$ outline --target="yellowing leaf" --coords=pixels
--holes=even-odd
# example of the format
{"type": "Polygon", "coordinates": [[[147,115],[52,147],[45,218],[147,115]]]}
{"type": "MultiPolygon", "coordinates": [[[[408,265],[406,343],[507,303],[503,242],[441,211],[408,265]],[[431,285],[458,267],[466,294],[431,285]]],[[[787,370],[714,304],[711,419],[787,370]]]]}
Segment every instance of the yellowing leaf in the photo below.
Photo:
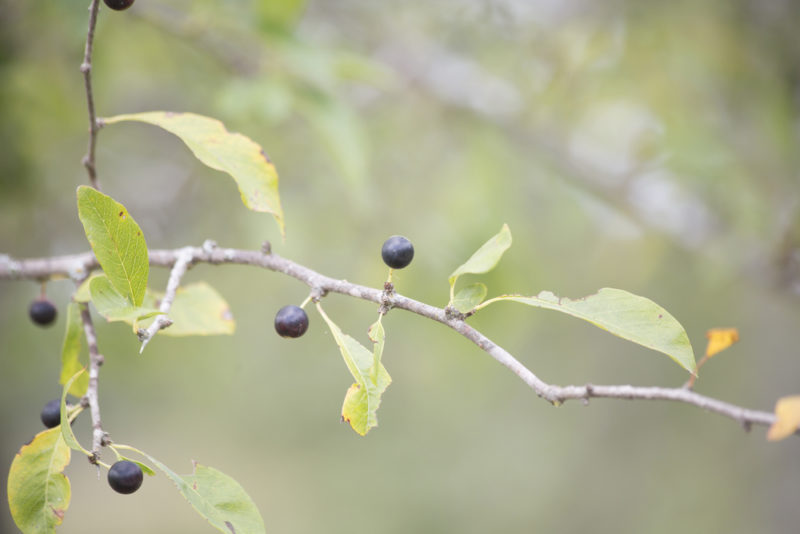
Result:
{"type": "Polygon", "coordinates": [[[739,334],[737,328],[715,328],[707,331],[706,336],[709,339],[706,351],[706,356],[710,358],[716,354],[726,349],[739,340],[739,334]]]}
{"type": "Polygon", "coordinates": [[[70,463],[70,450],[64,441],[59,427],[55,427],[36,435],[30,443],[22,447],[16,455],[10,467],[7,486],[9,506],[14,522],[23,533],[50,534],[55,533],[55,528],[62,523],[64,515],[70,503],[71,491],[69,480],[63,473],[64,468],[70,463]]]}
{"type": "Polygon", "coordinates": [[[779,441],[795,433],[800,427],[800,395],[781,398],[776,402],[775,413],[777,419],[767,432],[767,439],[771,441],[779,441]]]}
{"type": "Polygon", "coordinates": [[[198,160],[209,167],[229,174],[237,183],[244,205],[254,211],[271,213],[278,225],[282,235],[285,233],[282,210],[278,191],[278,176],[274,166],[265,154],[261,146],[242,134],[229,132],[221,122],[215,119],[191,113],[157,112],[134,113],[103,119],[106,124],[128,121],[145,122],[159,127],[179,137],[189,148],[198,160]]]}
{"type": "MultiPolygon", "coordinates": [[[[160,335],[172,336],[219,335],[229,335],[235,332],[235,322],[229,306],[222,296],[211,286],[204,282],[199,282],[183,286],[178,288],[171,308],[168,314],[173,323],[170,327],[160,331],[160,335]]],[[[151,299],[154,307],[156,302],[163,298],[163,294],[149,290],[145,302],[151,299]]]]}

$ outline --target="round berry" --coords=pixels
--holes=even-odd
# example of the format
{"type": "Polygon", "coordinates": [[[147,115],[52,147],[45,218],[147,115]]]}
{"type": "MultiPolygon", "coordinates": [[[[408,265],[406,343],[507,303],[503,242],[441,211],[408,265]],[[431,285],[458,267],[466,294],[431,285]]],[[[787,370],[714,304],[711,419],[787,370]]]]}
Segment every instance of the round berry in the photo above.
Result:
{"type": "Polygon", "coordinates": [[[383,244],[381,252],[383,260],[388,266],[394,269],[402,269],[410,264],[414,255],[414,250],[413,246],[409,240],[403,236],[395,235],[387,239],[383,244]]]}
{"type": "Polygon", "coordinates": [[[127,9],[133,5],[134,0],[104,0],[104,3],[110,8],[114,10],[121,11],[127,9]]]}
{"type": "Polygon", "coordinates": [[[32,321],[38,325],[43,326],[47,326],[53,323],[57,314],[57,310],[53,303],[46,299],[39,299],[32,302],[29,309],[29,315],[32,321]]]}
{"type": "Polygon", "coordinates": [[[60,425],[60,400],[56,399],[47,403],[42,410],[40,415],[42,423],[48,428],[52,428],[60,425]]]}
{"type": "Polygon", "coordinates": [[[109,470],[108,475],[108,482],[112,489],[121,494],[131,494],[138,490],[143,481],[143,472],[140,466],[133,462],[125,460],[121,460],[113,464],[109,470]]]}
{"type": "Polygon", "coordinates": [[[302,308],[292,305],[287,305],[280,309],[276,315],[274,323],[277,332],[281,337],[297,338],[301,336],[306,332],[309,323],[307,314],[302,308]]]}

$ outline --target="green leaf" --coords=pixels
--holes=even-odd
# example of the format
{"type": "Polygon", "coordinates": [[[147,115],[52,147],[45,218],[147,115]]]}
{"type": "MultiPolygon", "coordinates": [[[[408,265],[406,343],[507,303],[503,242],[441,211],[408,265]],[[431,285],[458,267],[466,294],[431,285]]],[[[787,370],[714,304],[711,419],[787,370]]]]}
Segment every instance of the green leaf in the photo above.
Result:
{"type": "Polygon", "coordinates": [[[488,292],[487,286],[482,283],[474,283],[460,290],[455,296],[451,305],[455,309],[462,313],[467,313],[480,304],[485,298],[488,292]]]}
{"type": "Polygon", "coordinates": [[[383,349],[383,329],[378,321],[378,326],[370,329],[370,334],[376,336],[376,344],[375,351],[371,352],[349,335],[343,333],[339,328],[324,312],[318,303],[317,308],[328,325],[349,370],[356,381],[347,391],[342,409],[342,418],[349,423],[356,432],[363,436],[372,428],[378,425],[376,413],[381,401],[381,396],[391,382],[390,376],[380,361],[380,353],[383,349]]]}
{"type": "Polygon", "coordinates": [[[261,516],[251,498],[234,479],[213,468],[194,463],[194,472],[190,475],[178,475],[163,464],[149,455],[142,453],[146,457],[173,482],[184,497],[200,515],[204,517],[212,526],[227,534],[258,534],[265,533],[265,527],[261,516]]]}
{"type": "Polygon", "coordinates": [[[156,472],[150,467],[146,464],[140,461],[126,457],[122,455],[118,455],[120,460],[126,460],[134,463],[138,465],[142,469],[143,473],[149,476],[155,476],[156,472]]]}
{"type": "MultiPolygon", "coordinates": [[[[59,427],[65,444],[70,448],[81,452],[91,457],[92,453],[81,446],[74,434],[71,424],[61,424],[59,427]]],[[[62,392],[60,406],[60,419],[62,423],[68,420],[66,405],[66,396],[75,381],[82,376],[84,376],[85,368],[82,368],[66,382],[62,392]]]]}
{"type": "MultiPolygon", "coordinates": [[[[205,282],[199,282],[177,288],[176,295],[169,313],[169,318],[174,322],[171,326],[159,332],[163,335],[171,336],[216,335],[229,335],[235,332],[235,323],[229,305],[216,290],[205,282]]],[[[148,289],[148,299],[152,299],[154,305],[163,298],[163,294],[148,289]]]]}
{"type": "Polygon", "coordinates": [[[462,274],[480,274],[485,273],[493,269],[497,264],[507,249],[511,246],[512,238],[508,225],[504,224],[499,233],[492,237],[485,243],[463,264],[456,269],[449,277],[450,289],[450,305],[453,306],[454,296],[454,287],[457,280],[462,274]]]}
{"type": "MultiPolygon", "coordinates": [[[[80,362],[80,357],[82,345],[82,338],[83,332],[80,308],[81,304],[72,301],[67,308],[67,314],[65,335],[62,347],[62,362],[61,373],[59,383],[63,385],[80,370],[84,367],[80,362]]],[[[79,379],[72,384],[69,393],[76,397],[81,397],[85,394],[88,387],[88,375],[82,375],[79,379]]]]}
{"type": "Polygon", "coordinates": [[[150,317],[161,313],[158,309],[147,307],[135,306],[131,306],[129,301],[117,291],[106,276],[101,275],[92,279],[90,286],[91,300],[98,312],[109,322],[122,321],[133,324],[138,320],[150,317]]]}
{"type": "Polygon", "coordinates": [[[696,364],[692,347],[687,334],[679,322],[663,308],[649,299],[619,289],[603,288],[593,295],[575,300],[560,298],[548,291],[543,291],[537,296],[530,297],[506,295],[491,299],[483,304],[481,308],[495,301],[508,300],[542,308],[558,311],[587,321],[617,336],[665,354],[694,375],[696,371],[696,364]]]}
{"type": "Polygon", "coordinates": [[[81,283],[72,296],[72,301],[80,303],[87,303],[91,301],[90,287],[91,281],[95,278],[99,276],[103,276],[102,272],[94,272],[81,283]]]}
{"type": "Polygon", "coordinates": [[[10,511],[16,525],[25,534],[37,534],[54,533],[56,526],[61,524],[70,502],[71,490],[69,480],[62,472],[70,461],[70,448],[64,443],[60,428],[56,427],[37,434],[29,444],[23,446],[16,455],[10,467],[7,488],[10,511]]]}
{"type": "Polygon", "coordinates": [[[147,247],[140,228],[122,204],[90,187],[80,186],[77,191],[79,216],[90,244],[104,272],[115,289],[129,301],[129,305],[140,306],[144,297],[149,273],[149,263],[147,247]]]}
{"type": "Polygon", "coordinates": [[[104,120],[105,125],[125,121],[138,121],[158,126],[180,138],[190,149],[198,160],[209,167],[229,174],[237,183],[244,205],[254,211],[271,213],[279,226],[282,235],[286,234],[278,190],[278,176],[274,166],[259,145],[242,134],[229,132],[221,122],[215,119],[191,113],[157,112],[118,115],[104,120]]]}

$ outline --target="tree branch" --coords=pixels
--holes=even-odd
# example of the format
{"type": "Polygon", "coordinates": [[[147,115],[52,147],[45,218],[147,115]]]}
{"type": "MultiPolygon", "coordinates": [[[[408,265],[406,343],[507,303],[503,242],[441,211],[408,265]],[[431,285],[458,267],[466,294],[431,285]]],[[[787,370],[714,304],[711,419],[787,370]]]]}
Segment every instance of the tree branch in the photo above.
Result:
{"type": "MultiPolygon", "coordinates": [[[[685,388],[639,387],[628,385],[609,385],[559,386],[546,383],[508,352],[471,326],[460,316],[454,316],[443,309],[393,293],[388,298],[384,291],[325,276],[309,268],[275,254],[256,251],[212,247],[208,243],[203,247],[188,247],[172,250],[149,250],[149,261],[152,266],[174,268],[170,280],[177,276],[175,266],[185,263],[186,267],[199,263],[252,265],[287,275],[302,282],[321,295],[332,292],[370,301],[385,307],[402,309],[444,324],[456,331],[520,377],[538,396],[556,406],[570,399],[610,398],[634,400],[667,400],[681,402],[714,412],[740,422],[747,430],[752,425],[771,425],[777,420],[773,413],[748,409],[705,396],[685,388]]],[[[0,256],[0,279],[22,279],[39,280],[44,278],[65,276],[77,269],[91,271],[99,267],[94,255],[90,253],[38,259],[14,260],[7,256],[0,256]]],[[[263,250],[270,250],[266,245],[263,250]]]]}
{"type": "Polygon", "coordinates": [[[89,460],[95,463],[99,454],[100,449],[105,443],[105,432],[103,431],[100,412],[98,392],[98,386],[99,368],[104,364],[104,357],[99,353],[96,334],[91,316],[88,308],[88,304],[82,302],[80,305],[81,317],[89,351],[89,382],[86,396],[90,409],[92,424],[92,446],[91,450],[94,456],[89,460]]]}
{"type": "Polygon", "coordinates": [[[89,121],[89,138],[87,152],[83,159],[83,164],[87,171],[91,186],[99,190],[95,162],[95,151],[97,136],[100,126],[95,111],[91,76],[93,43],[98,11],[99,5],[99,0],[92,0],[89,10],[89,21],[83,61],[80,66],[80,70],[83,74],[88,109],[89,121]]]}

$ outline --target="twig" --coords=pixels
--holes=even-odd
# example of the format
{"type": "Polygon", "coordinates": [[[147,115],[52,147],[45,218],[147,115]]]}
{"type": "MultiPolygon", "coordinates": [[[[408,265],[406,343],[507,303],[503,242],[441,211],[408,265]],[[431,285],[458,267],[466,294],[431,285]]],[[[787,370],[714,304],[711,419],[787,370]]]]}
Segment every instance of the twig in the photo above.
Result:
{"type": "Polygon", "coordinates": [[[100,448],[105,444],[105,433],[102,427],[98,395],[98,386],[99,368],[104,364],[104,357],[99,353],[96,334],[88,307],[86,303],[80,304],[81,317],[89,351],[89,381],[86,396],[90,409],[92,424],[92,446],[91,450],[94,456],[89,460],[96,463],[100,448]]]}
{"type": "MultiPolygon", "coordinates": [[[[773,413],[748,409],[705,396],[684,388],[640,387],[625,385],[558,386],[546,383],[504,349],[465,322],[463,318],[448,314],[445,310],[393,293],[390,307],[405,310],[445,324],[475,344],[522,379],[540,397],[553,404],[559,404],[571,399],[610,398],[637,400],[667,400],[685,403],[734,419],[744,425],[771,425],[777,420],[773,413]]],[[[188,247],[174,250],[149,250],[150,265],[170,268],[190,254],[190,263],[231,264],[253,265],[284,274],[299,280],[321,295],[330,292],[342,294],[384,305],[386,296],[385,291],[331,278],[275,254],[265,254],[259,251],[202,247],[188,247]]],[[[0,279],[38,279],[66,274],[77,266],[89,270],[99,267],[91,252],[84,254],[40,259],[16,260],[0,257],[0,279]]]]}
{"type": "Polygon", "coordinates": [[[87,152],[82,161],[87,171],[91,186],[99,190],[95,161],[95,151],[97,136],[100,126],[95,111],[91,75],[93,42],[96,24],[99,5],[99,0],[92,0],[89,10],[89,23],[83,61],[79,69],[83,73],[88,110],[89,120],[89,138],[87,152]]]}
{"type": "Polygon", "coordinates": [[[140,354],[152,338],[158,331],[171,325],[172,322],[167,315],[170,310],[182,278],[187,271],[191,264],[193,259],[193,247],[187,247],[177,251],[177,257],[170,274],[167,284],[165,295],[160,303],[159,310],[164,315],[158,315],[150,326],[145,330],[139,332],[139,338],[142,344],[140,350],[140,354]]]}

